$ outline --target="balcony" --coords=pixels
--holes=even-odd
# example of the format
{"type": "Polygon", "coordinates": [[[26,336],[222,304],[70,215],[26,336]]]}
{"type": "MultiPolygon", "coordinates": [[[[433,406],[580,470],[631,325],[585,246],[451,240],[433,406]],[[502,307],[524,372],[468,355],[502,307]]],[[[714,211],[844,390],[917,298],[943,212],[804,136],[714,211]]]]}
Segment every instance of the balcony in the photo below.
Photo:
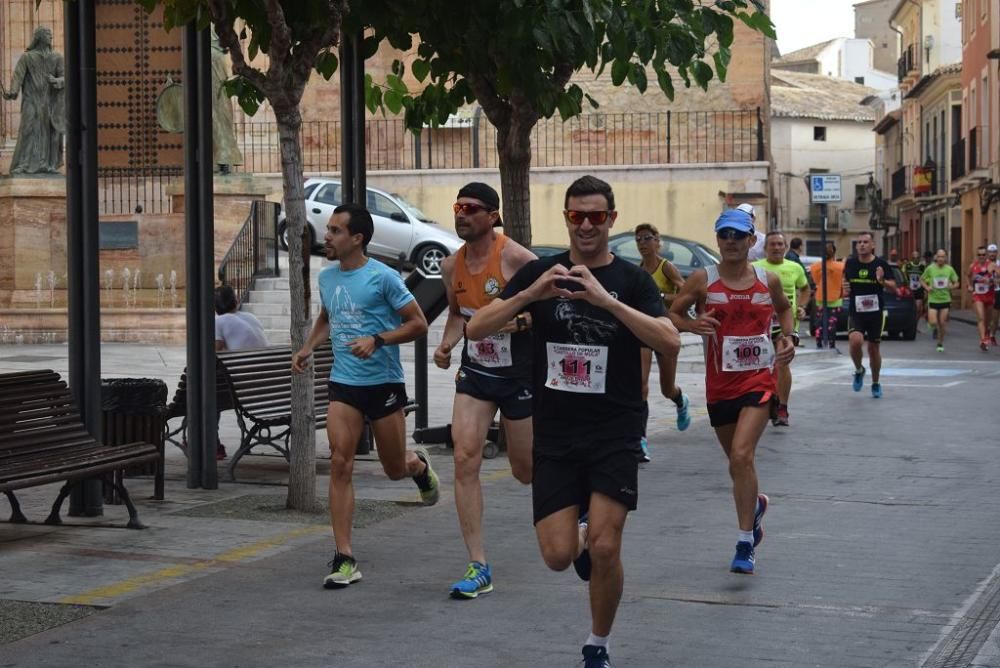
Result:
{"type": "Polygon", "coordinates": [[[970,129],[968,139],[968,174],[978,170],[984,170],[989,169],[989,156],[988,133],[986,127],[978,126],[970,129]]]}
{"type": "Polygon", "coordinates": [[[951,155],[951,181],[956,181],[962,178],[966,173],[966,140],[963,138],[952,144],[951,155]]]}
{"type": "Polygon", "coordinates": [[[909,180],[908,175],[911,168],[904,166],[893,172],[891,179],[891,200],[894,201],[903,197],[909,193],[909,180]]]}
{"type": "Polygon", "coordinates": [[[915,55],[914,45],[910,44],[902,53],[902,56],[898,59],[897,64],[898,81],[902,83],[912,71],[916,69],[918,65],[915,55]]]}
{"type": "Polygon", "coordinates": [[[929,159],[924,165],[913,168],[912,191],[915,197],[930,197],[946,194],[947,176],[946,170],[929,159]]]}

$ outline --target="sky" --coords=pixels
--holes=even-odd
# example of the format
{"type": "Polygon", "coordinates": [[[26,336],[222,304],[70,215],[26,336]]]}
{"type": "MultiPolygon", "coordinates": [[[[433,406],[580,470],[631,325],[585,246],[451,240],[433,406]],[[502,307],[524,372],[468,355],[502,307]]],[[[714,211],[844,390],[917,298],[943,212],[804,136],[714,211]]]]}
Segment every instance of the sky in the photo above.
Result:
{"type": "Polygon", "coordinates": [[[854,14],[853,5],[861,0],[770,0],[771,18],[776,27],[777,43],[781,53],[785,54],[803,47],[838,37],[854,37],[854,14]]]}

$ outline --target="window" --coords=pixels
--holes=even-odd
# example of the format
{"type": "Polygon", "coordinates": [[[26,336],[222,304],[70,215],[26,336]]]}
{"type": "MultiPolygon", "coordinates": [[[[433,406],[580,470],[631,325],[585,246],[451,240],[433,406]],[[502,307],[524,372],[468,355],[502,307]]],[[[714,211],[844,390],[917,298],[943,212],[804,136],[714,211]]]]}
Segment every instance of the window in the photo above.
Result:
{"type": "Polygon", "coordinates": [[[855,195],[855,209],[864,210],[869,210],[869,204],[867,200],[866,184],[859,184],[854,185],[855,195]]]}
{"type": "Polygon", "coordinates": [[[824,126],[814,126],[813,131],[814,141],[826,141],[827,135],[827,128],[824,126]]]}
{"type": "Polygon", "coordinates": [[[316,196],[315,201],[325,204],[337,206],[341,203],[341,188],[339,184],[327,184],[320,190],[316,196]]]}
{"type": "Polygon", "coordinates": [[[390,218],[397,213],[397,217],[401,216],[405,219],[402,209],[386,197],[380,194],[368,190],[367,197],[368,210],[373,215],[390,218]]]}
{"type": "Polygon", "coordinates": [[[863,85],[865,84],[865,78],[862,76],[857,76],[853,78],[856,84],[857,83],[863,85]]]}
{"type": "Polygon", "coordinates": [[[319,185],[318,183],[314,183],[307,186],[304,190],[304,199],[309,199],[314,191],[316,190],[319,185]]]}

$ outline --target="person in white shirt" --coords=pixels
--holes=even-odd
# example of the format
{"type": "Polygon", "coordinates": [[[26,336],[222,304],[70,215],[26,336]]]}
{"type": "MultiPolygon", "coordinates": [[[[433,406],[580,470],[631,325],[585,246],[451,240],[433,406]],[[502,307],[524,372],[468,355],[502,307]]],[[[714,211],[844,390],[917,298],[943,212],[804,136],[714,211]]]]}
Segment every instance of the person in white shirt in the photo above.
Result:
{"type": "Polygon", "coordinates": [[[232,287],[224,285],[215,289],[215,309],[217,316],[215,322],[215,351],[227,351],[252,349],[266,347],[268,343],[261,323],[253,314],[239,311],[239,302],[232,287]]]}
{"type": "MultiPolygon", "coordinates": [[[[755,227],[754,235],[755,239],[754,245],[750,250],[748,256],[748,260],[752,262],[766,258],[767,254],[765,247],[766,239],[766,234],[755,227]]],[[[755,214],[754,207],[748,203],[741,203],[735,209],[745,212],[751,217],[751,221],[755,223],[755,214]]]]}

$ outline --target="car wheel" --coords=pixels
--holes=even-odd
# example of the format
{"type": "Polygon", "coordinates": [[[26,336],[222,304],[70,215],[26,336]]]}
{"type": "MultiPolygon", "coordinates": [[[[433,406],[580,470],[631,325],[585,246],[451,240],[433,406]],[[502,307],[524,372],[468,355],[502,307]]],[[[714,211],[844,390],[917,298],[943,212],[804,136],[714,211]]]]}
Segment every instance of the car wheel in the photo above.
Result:
{"type": "MultiPolygon", "coordinates": [[[[288,242],[288,237],[287,222],[282,220],[278,227],[278,237],[279,245],[282,250],[287,251],[289,247],[288,242]]],[[[312,226],[307,223],[306,228],[308,235],[309,250],[311,254],[316,246],[312,226]]]]}
{"type": "Polygon", "coordinates": [[[414,264],[418,270],[422,271],[425,275],[437,275],[441,273],[441,265],[444,259],[448,256],[448,252],[443,247],[435,245],[425,245],[416,251],[414,259],[414,264]]]}

